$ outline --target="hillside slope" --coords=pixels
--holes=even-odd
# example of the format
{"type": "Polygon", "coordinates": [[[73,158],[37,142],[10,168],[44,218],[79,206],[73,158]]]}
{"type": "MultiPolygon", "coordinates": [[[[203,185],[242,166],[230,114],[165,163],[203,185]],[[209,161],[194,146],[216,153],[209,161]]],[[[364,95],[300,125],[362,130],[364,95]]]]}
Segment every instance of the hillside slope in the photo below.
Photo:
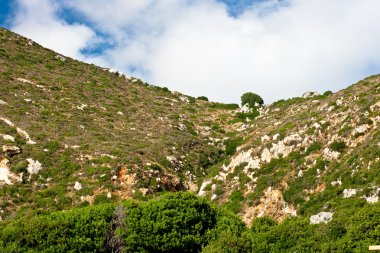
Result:
{"type": "Polygon", "coordinates": [[[206,167],[225,157],[224,152],[220,146],[210,144],[210,137],[221,140],[227,133],[220,125],[219,114],[226,120],[230,117],[230,106],[193,98],[167,89],[149,85],[135,78],[128,77],[117,71],[82,63],[48,50],[29,40],[4,29],[0,29],[0,144],[2,148],[0,178],[1,189],[0,194],[2,216],[6,216],[23,207],[27,209],[60,209],[92,202],[113,201],[135,197],[140,198],[156,192],[182,190],[191,188],[196,190],[198,178],[204,176],[206,167]]]}
{"type": "Polygon", "coordinates": [[[197,99],[144,83],[139,79],[128,77],[116,71],[82,63],[48,50],[25,38],[1,28],[0,33],[0,143],[3,152],[0,156],[0,188],[1,218],[5,218],[31,211],[45,212],[104,202],[116,202],[131,198],[145,200],[166,191],[191,190],[238,214],[249,225],[258,217],[269,216],[280,222],[289,216],[304,218],[313,223],[321,223],[344,216],[353,207],[370,206],[378,201],[380,189],[380,76],[373,76],[334,94],[329,91],[322,95],[308,93],[302,97],[279,101],[259,108],[260,115],[253,120],[246,120],[235,105],[228,105],[197,99]]]}

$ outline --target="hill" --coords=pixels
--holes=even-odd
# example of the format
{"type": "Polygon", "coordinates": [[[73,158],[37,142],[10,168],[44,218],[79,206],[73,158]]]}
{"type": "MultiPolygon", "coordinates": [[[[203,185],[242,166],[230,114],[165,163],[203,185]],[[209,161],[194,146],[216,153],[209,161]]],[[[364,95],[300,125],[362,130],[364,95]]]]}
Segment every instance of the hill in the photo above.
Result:
{"type": "MultiPolygon", "coordinates": [[[[104,230],[114,217],[107,211],[129,199],[126,210],[138,210],[144,219],[144,208],[172,208],[167,192],[191,191],[202,198],[178,194],[180,206],[197,203],[194,210],[202,206],[214,219],[199,221],[206,222],[203,239],[194,236],[194,253],[204,248],[205,252],[224,252],[227,247],[241,247],[237,252],[266,252],[323,251],[360,252],[370,244],[380,243],[379,225],[380,163],[380,76],[369,77],[336,93],[326,92],[322,95],[308,91],[302,96],[258,107],[258,115],[242,112],[238,105],[209,102],[205,97],[195,98],[145,83],[139,79],[127,76],[116,70],[83,63],[48,50],[30,40],[4,29],[0,29],[0,147],[0,210],[2,233],[0,246],[10,249],[6,241],[13,241],[7,232],[24,233],[13,229],[34,216],[31,228],[41,226],[38,214],[53,220],[72,215],[76,217],[91,217],[92,210],[99,215],[100,223],[104,230]],[[224,234],[219,233],[225,219],[240,228],[224,234]],[[250,229],[246,232],[230,212],[237,214],[250,229]],[[252,242],[247,246],[240,240],[245,236],[252,242]],[[61,210],[72,210],[67,215],[61,210]]],[[[147,251],[170,252],[153,248],[147,251]]],[[[135,250],[142,245],[134,245],[131,250],[135,250]]],[[[131,235],[123,234],[128,242],[131,235]]]]}

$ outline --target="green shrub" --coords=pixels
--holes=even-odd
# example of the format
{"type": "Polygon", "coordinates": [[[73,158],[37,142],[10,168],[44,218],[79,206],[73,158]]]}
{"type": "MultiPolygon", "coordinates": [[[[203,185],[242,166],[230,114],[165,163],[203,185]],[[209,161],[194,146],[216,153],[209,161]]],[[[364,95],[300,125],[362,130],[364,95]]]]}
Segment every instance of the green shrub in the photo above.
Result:
{"type": "Polygon", "coordinates": [[[248,93],[244,93],[241,97],[241,104],[242,106],[246,104],[248,104],[250,108],[252,108],[256,107],[256,104],[261,105],[265,104],[264,103],[263,99],[258,95],[254,93],[250,92],[246,92],[248,93]]]}
{"type": "Polygon", "coordinates": [[[346,146],[347,145],[343,142],[335,141],[329,145],[329,148],[334,151],[340,152],[341,153],[345,150],[346,146]]]}
{"type": "Polygon", "coordinates": [[[236,151],[237,147],[242,144],[243,140],[242,138],[238,137],[233,137],[224,141],[224,145],[226,146],[226,150],[225,151],[227,155],[233,155],[236,151]]]}
{"type": "Polygon", "coordinates": [[[196,99],[198,100],[209,101],[209,99],[205,96],[201,96],[196,99]]]}
{"type": "Polygon", "coordinates": [[[198,252],[207,242],[205,234],[216,225],[216,211],[207,201],[188,192],[181,192],[176,194],[167,194],[156,200],[152,200],[146,203],[127,210],[125,222],[125,229],[118,229],[119,236],[124,239],[125,245],[125,252],[198,252]]]}
{"type": "Polygon", "coordinates": [[[239,105],[237,104],[232,104],[216,103],[210,103],[209,106],[210,108],[219,109],[231,110],[235,110],[239,108],[239,105]]]}
{"type": "Polygon", "coordinates": [[[7,221],[0,230],[0,251],[3,252],[106,252],[105,241],[107,230],[107,224],[111,221],[114,205],[100,205],[75,209],[68,211],[53,212],[52,214],[39,215],[32,217],[24,217],[15,220],[7,221]]]}

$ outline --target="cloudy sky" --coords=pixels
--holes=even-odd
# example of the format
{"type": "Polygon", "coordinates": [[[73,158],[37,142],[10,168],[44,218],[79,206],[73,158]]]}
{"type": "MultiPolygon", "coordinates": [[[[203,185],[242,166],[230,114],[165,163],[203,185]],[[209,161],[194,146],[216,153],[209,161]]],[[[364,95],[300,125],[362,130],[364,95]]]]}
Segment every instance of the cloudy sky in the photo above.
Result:
{"type": "Polygon", "coordinates": [[[112,67],[130,75],[139,77],[152,84],[163,86],[194,96],[204,95],[215,101],[239,102],[242,92],[251,91],[260,94],[266,102],[272,102],[279,99],[299,96],[306,91],[314,91],[339,90],[369,75],[380,73],[380,0],[374,0],[2,0],[0,7],[0,25],[34,40],[42,45],[68,56],[105,67],[112,67]]]}

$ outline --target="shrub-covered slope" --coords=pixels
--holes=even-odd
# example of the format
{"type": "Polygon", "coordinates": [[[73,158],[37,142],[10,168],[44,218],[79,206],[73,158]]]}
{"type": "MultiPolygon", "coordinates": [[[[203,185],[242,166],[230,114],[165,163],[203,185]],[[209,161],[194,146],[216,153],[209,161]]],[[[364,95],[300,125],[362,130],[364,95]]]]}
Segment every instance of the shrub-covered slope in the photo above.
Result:
{"type": "Polygon", "coordinates": [[[211,145],[209,138],[222,139],[226,133],[221,125],[220,114],[226,121],[230,116],[231,107],[236,109],[237,105],[226,105],[208,102],[203,99],[197,99],[144,83],[138,79],[128,77],[114,70],[104,69],[68,58],[46,49],[31,41],[1,28],[0,33],[0,145],[2,149],[0,155],[0,201],[3,218],[22,207],[29,209],[58,209],[90,203],[96,203],[134,197],[141,197],[163,191],[172,191],[197,188],[196,184],[199,177],[203,177],[208,166],[224,159],[225,155],[220,145],[211,145]]]}
{"type": "MultiPolygon", "coordinates": [[[[66,212],[50,212],[69,208],[74,216],[95,210],[105,217],[94,220],[94,227],[107,224],[106,232],[99,232],[95,237],[111,236],[115,240],[111,246],[136,251],[172,252],[178,250],[180,244],[197,251],[212,252],[361,252],[370,244],[380,243],[379,227],[380,161],[380,76],[372,76],[337,93],[327,92],[321,95],[309,91],[300,97],[280,101],[256,108],[251,112],[239,109],[237,105],[208,102],[203,96],[197,99],[148,84],[115,71],[79,62],[46,49],[29,40],[0,28],[0,161],[0,215],[2,219],[2,248],[17,247],[19,242],[12,243],[11,232],[19,222],[35,227],[43,226],[37,215],[52,215],[54,222],[66,212]],[[166,208],[186,206],[182,202],[164,196],[162,202],[143,202],[167,191],[186,191],[187,189],[217,204],[222,211],[199,204],[196,209],[227,213],[226,209],[239,215],[247,226],[237,237],[234,231],[211,233],[218,222],[218,218],[204,219],[204,227],[192,227],[191,219],[195,213],[168,212],[179,217],[172,225],[185,234],[177,236],[185,241],[168,241],[167,245],[156,244],[152,249],[137,238],[150,238],[152,231],[161,231],[161,223],[149,219],[164,219],[166,208]],[[124,199],[137,199],[113,214],[119,214],[130,208],[130,216],[110,221],[110,212],[102,211],[114,206],[96,206],[107,201],[118,206],[124,199]],[[128,223],[132,230],[114,229],[128,223]],[[132,223],[144,219],[144,224],[132,223]],[[23,215],[34,218],[29,222],[23,215]],[[191,231],[198,231],[196,236],[191,235],[191,231]]],[[[174,238],[173,231],[162,231],[164,239],[174,238]]],[[[105,247],[102,241],[96,241],[87,247],[105,247]]],[[[87,235],[83,236],[77,244],[86,245],[87,235]]]]}

